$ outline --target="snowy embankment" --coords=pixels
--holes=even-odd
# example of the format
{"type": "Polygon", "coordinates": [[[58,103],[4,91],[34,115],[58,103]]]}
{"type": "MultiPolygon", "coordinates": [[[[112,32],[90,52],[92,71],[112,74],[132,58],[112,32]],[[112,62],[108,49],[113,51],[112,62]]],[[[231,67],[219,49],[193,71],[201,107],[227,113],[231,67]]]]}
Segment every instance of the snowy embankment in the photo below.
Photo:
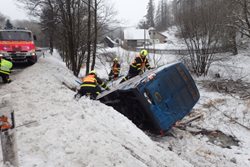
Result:
{"type": "MultiPolygon", "coordinates": [[[[166,150],[171,150],[190,163],[194,166],[201,167],[246,167],[250,166],[250,92],[250,58],[249,54],[250,49],[249,49],[239,50],[239,55],[233,55],[230,53],[216,54],[215,62],[212,62],[208,76],[196,78],[193,74],[201,96],[199,101],[194,107],[190,115],[186,116],[183,121],[188,120],[193,117],[201,115],[201,117],[185,126],[183,129],[173,127],[169,132],[172,134],[164,137],[151,137],[157,144],[166,150]],[[219,74],[219,77],[218,77],[214,74],[219,74]]],[[[175,27],[166,32],[168,39],[168,43],[160,45],[155,45],[155,48],[160,49],[164,48],[177,49],[183,49],[183,41],[175,37],[175,27]]],[[[183,57],[179,55],[172,55],[168,54],[156,55],[156,59],[161,60],[154,64],[153,54],[149,55],[151,65],[156,67],[161,65],[170,63],[179,60],[183,57]]],[[[129,69],[125,65],[128,67],[126,58],[132,59],[138,53],[125,51],[118,47],[108,50],[116,53],[120,58],[122,62],[122,69],[129,69]]],[[[125,75],[127,70],[125,70],[125,75]]]]}
{"type": "Polygon", "coordinates": [[[249,51],[240,51],[238,55],[231,55],[231,53],[226,53],[221,55],[217,55],[219,59],[211,65],[209,75],[205,77],[195,78],[201,96],[199,101],[195,106],[191,114],[193,116],[202,114],[202,118],[197,120],[186,126],[184,130],[172,128],[172,133],[176,136],[172,137],[165,137],[160,139],[156,139],[156,141],[165,148],[169,148],[186,160],[195,166],[204,167],[241,167],[250,166],[250,100],[249,96],[250,74],[250,60],[249,51]],[[236,83],[241,83],[243,91],[236,87],[236,83]],[[216,73],[220,75],[220,79],[215,77],[216,73]],[[241,96],[241,92],[247,95],[245,97],[241,96]],[[230,81],[231,84],[226,85],[226,81],[230,81]],[[219,85],[224,82],[223,87],[219,85]],[[249,88],[244,90],[244,86],[249,88]]]}
{"type": "MultiPolygon", "coordinates": [[[[34,65],[25,69],[20,73],[14,77],[13,82],[7,85],[2,85],[0,93],[1,97],[10,95],[15,113],[17,129],[16,127],[18,154],[20,167],[86,167],[102,167],[106,166],[137,167],[149,166],[151,167],[176,166],[174,167],[192,166],[186,161],[181,159],[174,152],[168,151],[159,146],[140,130],[130,121],[125,117],[110,107],[106,106],[98,101],[93,101],[86,98],[81,98],[78,102],[73,99],[75,93],[66,87],[62,82],[75,86],[75,79],[71,72],[70,72],[56,55],[52,56],[46,55],[46,58],[40,58],[38,62],[34,65]]],[[[0,155],[0,164],[2,164],[2,155],[0,155]]]]}
{"type": "MultiPolygon", "coordinates": [[[[250,90],[250,62],[249,49],[247,50],[239,50],[239,55],[233,55],[230,53],[216,54],[216,61],[211,64],[210,70],[208,76],[196,78],[193,74],[201,96],[199,101],[194,107],[190,115],[186,116],[183,120],[187,120],[198,115],[202,115],[200,118],[190,123],[184,129],[173,128],[169,131],[172,135],[159,138],[152,137],[153,140],[159,145],[167,150],[169,149],[178,154],[181,158],[186,160],[193,165],[199,167],[241,167],[250,166],[250,98],[249,94],[250,90]],[[214,74],[219,74],[219,78],[214,74]]],[[[151,65],[156,66],[160,66],[162,64],[167,64],[181,59],[180,55],[155,55],[160,58],[159,65],[154,65],[152,55],[149,56],[151,65]]],[[[115,52],[120,56],[121,61],[123,61],[122,68],[127,68],[123,66],[127,60],[123,59],[128,55],[133,58],[137,53],[124,51],[120,48],[114,48],[109,50],[115,52]]]]}

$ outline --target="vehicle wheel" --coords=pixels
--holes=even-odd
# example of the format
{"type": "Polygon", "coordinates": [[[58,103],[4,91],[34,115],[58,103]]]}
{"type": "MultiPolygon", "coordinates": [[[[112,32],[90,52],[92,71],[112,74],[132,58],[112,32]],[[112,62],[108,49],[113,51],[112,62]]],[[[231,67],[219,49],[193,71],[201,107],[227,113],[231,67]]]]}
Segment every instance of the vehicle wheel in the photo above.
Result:
{"type": "Polygon", "coordinates": [[[37,61],[37,57],[33,57],[33,58],[28,60],[28,64],[31,65],[35,64],[37,61]]]}

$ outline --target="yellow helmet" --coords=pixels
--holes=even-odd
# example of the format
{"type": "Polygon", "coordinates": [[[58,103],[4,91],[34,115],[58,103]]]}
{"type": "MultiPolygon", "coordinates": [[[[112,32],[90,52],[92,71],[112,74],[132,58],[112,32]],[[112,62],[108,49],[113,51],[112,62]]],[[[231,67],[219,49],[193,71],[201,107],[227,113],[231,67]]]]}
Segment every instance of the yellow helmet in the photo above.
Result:
{"type": "Polygon", "coordinates": [[[92,70],[88,73],[91,74],[95,74],[96,76],[96,71],[94,70],[92,70]]]}
{"type": "Polygon", "coordinates": [[[140,51],[140,55],[144,57],[146,57],[148,55],[148,51],[144,49],[140,51]]]}
{"type": "Polygon", "coordinates": [[[118,62],[118,58],[114,58],[113,61],[114,62],[118,62]]]}

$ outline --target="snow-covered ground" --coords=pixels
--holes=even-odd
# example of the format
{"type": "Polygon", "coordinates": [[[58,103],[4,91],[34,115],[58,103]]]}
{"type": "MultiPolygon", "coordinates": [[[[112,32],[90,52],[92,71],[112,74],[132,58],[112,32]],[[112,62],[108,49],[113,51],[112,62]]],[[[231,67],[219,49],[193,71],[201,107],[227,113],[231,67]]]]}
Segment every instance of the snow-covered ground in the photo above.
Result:
{"type": "MultiPolygon", "coordinates": [[[[19,163],[21,167],[101,167],[105,166],[134,167],[162,167],[166,166],[175,167],[191,166],[200,167],[245,167],[250,166],[250,98],[242,99],[235,95],[208,90],[203,84],[209,81],[224,79],[242,79],[245,83],[250,83],[250,56],[248,51],[239,51],[238,56],[233,56],[229,53],[217,56],[225,58],[212,64],[210,74],[206,77],[198,78],[194,77],[200,92],[201,97],[189,116],[185,117],[184,120],[198,115],[202,115],[200,119],[194,121],[183,129],[174,127],[170,130],[170,134],[163,137],[146,134],[135,126],[132,122],[112,108],[101,103],[84,97],[77,101],[73,99],[75,93],[64,85],[78,86],[72,73],[66,67],[56,52],[53,56],[47,54],[39,59],[38,63],[25,69],[11,78],[15,81],[6,85],[0,85],[0,101],[7,98],[11,98],[12,106],[15,112],[16,120],[16,133],[19,163]],[[214,78],[216,73],[220,74],[221,78],[214,78]]],[[[120,48],[114,48],[108,51],[114,51],[123,63],[122,72],[126,76],[129,63],[137,53],[124,51],[120,48]]],[[[151,54],[150,61],[152,66],[158,66],[180,60],[178,55],[157,55],[159,62],[154,64],[153,56],[151,54]]],[[[98,63],[97,71],[99,75],[106,77],[109,63],[102,65],[98,63]]],[[[0,150],[0,166],[3,166],[2,155],[0,150]]]]}
{"type": "MultiPolygon", "coordinates": [[[[48,55],[44,58],[40,58],[37,64],[27,68],[15,77],[13,82],[7,85],[2,86],[0,94],[1,98],[8,98],[10,95],[16,118],[16,125],[22,127],[16,128],[18,152],[20,167],[32,167],[36,166],[43,167],[81,167],[86,166],[90,167],[117,166],[164,166],[169,163],[172,166],[191,166],[187,161],[183,160],[176,154],[159,146],[140,130],[130,121],[125,117],[110,107],[106,106],[98,101],[93,101],[83,97],[79,101],[73,100],[74,92],[64,86],[63,82],[69,85],[75,85],[75,78],[56,55],[50,56],[48,55]]],[[[0,155],[0,161],[2,164],[2,155],[0,155]]]]}

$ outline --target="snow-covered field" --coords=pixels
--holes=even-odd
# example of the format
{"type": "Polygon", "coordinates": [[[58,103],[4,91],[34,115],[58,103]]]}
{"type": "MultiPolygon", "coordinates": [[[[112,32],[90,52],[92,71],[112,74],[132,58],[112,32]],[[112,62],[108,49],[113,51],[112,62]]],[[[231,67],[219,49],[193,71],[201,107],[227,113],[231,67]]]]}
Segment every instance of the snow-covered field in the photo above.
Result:
{"type": "MultiPolygon", "coordinates": [[[[194,77],[200,92],[201,98],[194,108],[190,115],[184,118],[184,121],[194,116],[201,115],[201,117],[182,128],[174,127],[170,130],[168,135],[163,137],[150,135],[137,128],[132,122],[112,108],[101,103],[84,97],[77,101],[73,99],[75,93],[64,85],[78,86],[72,73],[66,67],[56,52],[53,56],[47,54],[39,59],[38,63],[25,69],[21,72],[12,77],[13,82],[9,84],[0,86],[0,104],[3,99],[11,98],[12,106],[15,112],[16,122],[16,134],[19,163],[19,167],[102,167],[106,166],[133,167],[182,167],[186,166],[205,167],[245,167],[250,166],[250,98],[242,99],[236,94],[222,93],[208,89],[203,84],[209,81],[227,79],[237,80],[241,79],[246,83],[250,83],[250,58],[249,51],[242,51],[236,56],[232,56],[228,53],[220,56],[227,58],[212,64],[211,71],[207,77],[198,78],[194,77]],[[220,73],[221,78],[214,78],[215,73],[220,73]]],[[[125,51],[120,48],[111,49],[116,52],[124,64],[121,72],[126,75],[127,64],[133,57],[135,53],[125,51]],[[129,54],[129,58],[124,56],[129,54]]],[[[171,63],[181,58],[175,55],[157,55],[162,59],[159,63],[151,66],[156,66],[167,63],[171,63]]],[[[100,64],[97,70],[99,75],[107,76],[104,63],[103,68],[100,64]]],[[[0,166],[3,166],[2,154],[0,150],[0,166]]],[[[151,64],[153,59],[151,55],[151,64]]]]}

